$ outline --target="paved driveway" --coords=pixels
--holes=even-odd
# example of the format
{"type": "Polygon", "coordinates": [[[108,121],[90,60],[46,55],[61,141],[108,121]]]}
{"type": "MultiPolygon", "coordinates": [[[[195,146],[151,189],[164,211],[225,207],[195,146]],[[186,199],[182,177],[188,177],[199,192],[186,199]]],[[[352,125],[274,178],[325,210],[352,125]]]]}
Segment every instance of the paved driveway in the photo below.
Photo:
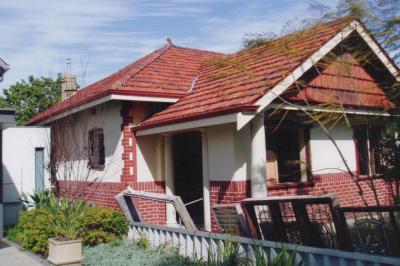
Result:
{"type": "Polygon", "coordinates": [[[26,251],[24,251],[18,247],[6,242],[2,241],[0,241],[0,265],[3,266],[38,266],[49,265],[46,260],[40,258],[26,251]]]}

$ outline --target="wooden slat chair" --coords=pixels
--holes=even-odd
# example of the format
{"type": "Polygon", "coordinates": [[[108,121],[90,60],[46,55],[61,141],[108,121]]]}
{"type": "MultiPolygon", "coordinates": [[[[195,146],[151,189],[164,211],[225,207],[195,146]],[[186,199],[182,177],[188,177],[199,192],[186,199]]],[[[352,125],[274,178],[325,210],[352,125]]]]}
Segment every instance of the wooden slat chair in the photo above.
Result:
{"type": "Polygon", "coordinates": [[[251,235],[249,230],[247,224],[243,211],[239,203],[235,204],[230,204],[216,205],[212,206],[212,210],[219,226],[223,231],[225,233],[250,237],[251,235]]]}

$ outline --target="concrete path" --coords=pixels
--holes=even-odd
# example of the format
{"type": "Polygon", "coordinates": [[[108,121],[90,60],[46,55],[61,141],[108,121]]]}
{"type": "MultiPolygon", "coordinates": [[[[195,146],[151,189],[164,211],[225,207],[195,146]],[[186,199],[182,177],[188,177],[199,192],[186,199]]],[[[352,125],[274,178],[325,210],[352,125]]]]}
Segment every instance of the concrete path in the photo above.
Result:
{"type": "Polygon", "coordinates": [[[0,265],[3,266],[38,266],[49,265],[46,260],[40,258],[26,251],[20,249],[16,246],[6,242],[2,241],[0,241],[0,265]]]}

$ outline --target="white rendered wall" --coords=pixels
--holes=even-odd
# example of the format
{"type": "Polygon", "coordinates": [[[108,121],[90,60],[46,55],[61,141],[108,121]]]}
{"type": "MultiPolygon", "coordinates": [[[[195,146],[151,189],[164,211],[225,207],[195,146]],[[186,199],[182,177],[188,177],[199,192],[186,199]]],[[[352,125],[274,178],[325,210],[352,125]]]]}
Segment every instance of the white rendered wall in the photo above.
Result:
{"type": "MultiPolygon", "coordinates": [[[[44,164],[48,163],[49,153],[49,143],[50,131],[48,128],[36,127],[12,127],[3,131],[2,139],[3,143],[2,155],[3,157],[3,192],[4,214],[4,224],[7,225],[15,224],[21,207],[21,192],[32,194],[35,189],[35,148],[44,148],[44,164]]],[[[49,173],[45,168],[44,175],[45,187],[49,187],[49,173]]]]}
{"type": "MultiPolygon", "coordinates": [[[[237,133],[234,123],[209,127],[205,128],[205,134],[208,140],[208,154],[209,172],[210,180],[221,181],[232,181],[245,180],[249,175],[250,142],[251,138],[250,131],[250,127],[247,126],[237,133]]],[[[163,161],[163,157],[158,154],[163,154],[161,135],[150,135],[148,136],[141,136],[137,138],[137,161],[138,181],[142,182],[159,180],[163,180],[163,161]]]]}
{"type": "MultiPolygon", "coordinates": [[[[347,171],[338,151],[322,130],[322,129],[315,125],[310,131],[310,140],[311,162],[311,166],[313,174],[332,173],[341,172],[341,170],[347,171]]],[[[351,170],[356,172],[356,155],[355,144],[352,137],[352,131],[345,124],[339,124],[332,129],[330,133],[335,140],[346,160],[351,170]]]]}
{"type": "Polygon", "coordinates": [[[243,180],[250,179],[251,171],[251,132],[250,123],[249,123],[239,131],[235,131],[234,135],[235,137],[235,169],[234,180],[243,180]]]}
{"type": "MultiPolygon", "coordinates": [[[[100,106],[94,110],[92,109],[86,110],[73,115],[71,121],[67,122],[70,128],[70,134],[63,135],[63,133],[58,134],[57,138],[64,138],[65,143],[70,143],[76,147],[77,152],[68,157],[72,158],[68,162],[63,164],[72,167],[68,171],[63,171],[62,167],[58,170],[57,179],[65,179],[71,181],[87,181],[94,180],[104,182],[120,182],[120,177],[122,173],[123,164],[122,157],[123,149],[121,141],[122,137],[121,131],[122,119],[120,114],[121,108],[121,102],[113,101],[100,106]],[[88,143],[88,131],[93,128],[102,128],[104,135],[105,159],[105,165],[104,170],[95,170],[87,168],[88,162],[87,154],[82,149],[87,149],[88,143]]],[[[68,145],[69,144],[63,144],[59,146],[68,145]]]]}
{"type": "Polygon", "coordinates": [[[163,157],[158,154],[162,144],[160,135],[150,135],[148,136],[137,137],[137,170],[138,182],[145,182],[149,181],[162,180],[163,176],[160,168],[162,164],[156,160],[162,160],[163,157]]]}
{"type": "MultiPolygon", "coordinates": [[[[207,132],[209,149],[210,180],[233,181],[245,180],[250,178],[251,148],[251,135],[250,126],[248,125],[237,132],[235,128],[229,124],[207,128],[207,132]]],[[[332,173],[340,172],[346,169],[337,150],[322,130],[316,124],[310,131],[310,143],[311,165],[313,174],[332,173]]],[[[331,129],[331,134],[338,145],[352,171],[356,171],[356,152],[351,130],[345,124],[340,124],[331,129]]]]}
{"type": "Polygon", "coordinates": [[[246,158],[248,158],[250,133],[246,128],[238,132],[237,132],[234,124],[227,124],[225,125],[215,126],[207,128],[208,147],[209,171],[210,180],[221,181],[234,181],[245,180],[247,175],[247,167],[246,158]]]}

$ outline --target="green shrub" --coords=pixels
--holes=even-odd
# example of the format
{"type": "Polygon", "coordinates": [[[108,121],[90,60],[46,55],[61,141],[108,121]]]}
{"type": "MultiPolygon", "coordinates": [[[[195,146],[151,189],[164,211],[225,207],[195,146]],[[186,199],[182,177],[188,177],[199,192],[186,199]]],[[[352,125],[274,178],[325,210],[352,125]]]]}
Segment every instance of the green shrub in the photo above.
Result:
{"type": "Polygon", "coordinates": [[[151,244],[149,239],[147,235],[148,234],[142,233],[141,233],[139,238],[136,243],[138,246],[139,247],[143,249],[147,249],[150,248],[151,244]]]}
{"type": "Polygon", "coordinates": [[[92,246],[101,243],[106,243],[118,239],[127,234],[128,230],[128,223],[123,215],[119,212],[115,210],[98,206],[93,206],[88,209],[84,217],[82,218],[83,234],[81,235],[84,245],[92,246]]]}
{"type": "Polygon", "coordinates": [[[23,247],[31,250],[36,253],[39,253],[47,255],[48,249],[48,238],[55,236],[55,230],[48,221],[52,219],[52,218],[48,211],[44,209],[37,209],[33,210],[27,211],[21,213],[17,225],[7,233],[7,238],[14,241],[19,243],[23,247]]]}
{"type": "MultiPolygon", "coordinates": [[[[82,217],[78,218],[80,226],[78,237],[83,240],[83,244],[91,246],[112,241],[121,238],[128,233],[128,224],[123,215],[118,211],[98,206],[90,206],[82,217]]],[[[22,212],[16,226],[8,231],[7,238],[18,243],[25,248],[31,250],[36,253],[47,255],[48,251],[48,239],[56,236],[56,227],[50,222],[54,217],[46,207],[22,212]]]]}

